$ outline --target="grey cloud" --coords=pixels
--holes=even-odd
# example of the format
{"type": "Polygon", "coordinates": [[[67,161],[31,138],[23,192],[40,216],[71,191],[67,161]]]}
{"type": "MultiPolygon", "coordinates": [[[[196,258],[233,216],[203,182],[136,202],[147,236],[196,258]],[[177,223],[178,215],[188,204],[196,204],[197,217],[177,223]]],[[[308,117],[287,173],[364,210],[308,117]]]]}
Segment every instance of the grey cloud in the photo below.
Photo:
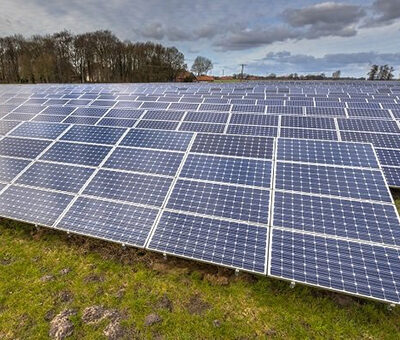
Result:
{"type": "Polygon", "coordinates": [[[383,53],[369,52],[327,54],[322,57],[316,57],[304,54],[292,54],[287,51],[282,51],[280,52],[270,52],[262,59],[253,63],[253,67],[260,67],[263,65],[274,65],[275,68],[279,70],[293,70],[293,72],[315,72],[319,70],[324,71],[330,71],[341,68],[362,66],[366,66],[372,64],[390,64],[398,67],[400,63],[400,53],[383,53]]]}
{"type": "Polygon", "coordinates": [[[240,50],[257,47],[274,43],[274,42],[283,41],[293,38],[297,38],[299,34],[286,27],[271,27],[273,28],[260,30],[258,29],[251,30],[249,29],[245,29],[238,31],[233,32],[228,34],[227,36],[223,37],[214,43],[218,50],[240,50]]]}
{"type": "Polygon", "coordinates": [[[372,9],[374,13],[373,17],[367,20],[363,27],[380,26],[388,25],[393,24],[395,20],[400,18],[400,0],[375,0],[372,6],[372,9]]]}
{"type": "Polygon", "coordinates": [[[287,9],[283,12],[283,16],[290,25],[294,27],[303,27],[309,25],[335,25],[339,24],[346,25],[352,24],[356,22],[366,14],[364,9],[359,6],[342,3],[328,2],[324,2],[300,9],[287,9]]]}

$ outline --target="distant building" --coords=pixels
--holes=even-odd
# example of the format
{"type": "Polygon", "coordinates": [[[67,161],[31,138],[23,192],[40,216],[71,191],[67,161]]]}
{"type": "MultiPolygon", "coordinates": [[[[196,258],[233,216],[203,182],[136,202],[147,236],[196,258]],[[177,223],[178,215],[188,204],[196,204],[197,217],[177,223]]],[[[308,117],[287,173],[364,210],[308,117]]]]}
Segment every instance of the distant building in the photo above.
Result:
{"type": "Polygon", "coordinates": [[[204,75],[199,75],[201,76],[197,76],[196,79],[199,82],[212,82],[216,79],[212,76],[204,75]]]}

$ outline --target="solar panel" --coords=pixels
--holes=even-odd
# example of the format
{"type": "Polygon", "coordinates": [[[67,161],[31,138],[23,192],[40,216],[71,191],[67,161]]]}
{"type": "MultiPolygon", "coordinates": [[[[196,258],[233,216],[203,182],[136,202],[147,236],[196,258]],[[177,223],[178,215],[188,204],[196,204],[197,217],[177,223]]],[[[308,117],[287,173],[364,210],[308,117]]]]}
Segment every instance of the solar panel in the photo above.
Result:
{"type": "Polygon", "coordinates": [[[179,152],[171,152],[142,149],[129,148],[117,147],[107,160],[104,166],[108,168],[142,172],[147,173],[170,175],[174,175],[177,171],[183,157],[183,153],[179,152]]]}
{"type": "Polygon", "coordinates": [[[108,240],[138,247],[143,247],[159,210],[148,208],[135,206],[128,204],[114,202],[85,197],[79,197],[66,214],[56,226],[57,228],[84,235],[87,235],[102,239],[108,240]]]}
{"type": "Polygon", "coordinates": [[[273,229],[270,256],[269,275],[308,284],[371,298],[398,303],[399,299],[399,279],[400,254],[397,249],[331,238],[309,234],[299,233],[285,230],[273,229]]]}
{"type": "Polygon", "coordinates": [[[196,137],[191,149],[191,152],[214,154],[238,156],[259,158],[272,159],[273,147],[273,138],[268,138],[248,136],[229,136],[223,135],[199,134],[196,137]]]}
{"type": "Polygon", "coordinates": [[[385,83],[325,82],[271,82],[242,84],[148,84],[38,85],[34,87],[0,87],[0,104],[0,118],[0,215],[62,230],[234,268],[400,304],[397,287],[399,282],[390,271],[397,268],[400,233],[400,222],[387,186],[400,187],[400,127],[395,120],[397,96],[396,88],[385,83]]]}

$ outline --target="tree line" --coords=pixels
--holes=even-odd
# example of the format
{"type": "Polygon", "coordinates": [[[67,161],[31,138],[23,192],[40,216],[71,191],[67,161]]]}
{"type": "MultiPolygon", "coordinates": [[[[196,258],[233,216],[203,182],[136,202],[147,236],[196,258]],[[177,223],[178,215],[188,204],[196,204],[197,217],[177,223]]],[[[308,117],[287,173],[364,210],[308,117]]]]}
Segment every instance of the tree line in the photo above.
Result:
{"type": "Polygon", "coordinates": [[[122,41],[109,31],[98,31],[75,35],[67,31],[64,31],[49,35],[37,35],[27,38],[17,35],[0,38],[0,83],[47,83],[100,82],[160,82],[173,81],[179,73],[188,68],[184,62],[184,55],[174,47],[165,47],[160,44],[149,42],[144,43],[127,41],[122,41]]]}

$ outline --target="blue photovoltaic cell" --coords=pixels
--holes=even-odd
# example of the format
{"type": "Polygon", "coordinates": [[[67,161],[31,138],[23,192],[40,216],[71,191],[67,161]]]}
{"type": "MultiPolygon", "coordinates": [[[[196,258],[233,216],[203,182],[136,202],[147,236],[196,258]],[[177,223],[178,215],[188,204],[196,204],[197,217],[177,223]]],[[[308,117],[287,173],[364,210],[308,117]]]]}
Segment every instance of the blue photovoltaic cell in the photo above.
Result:
{"type": "Polygon", "coordinates": [[[73,112],[71,116],[81,116],[96,117],[100,117],[104,115],[107,111],[107,109],[100,108],[84,107],[85,108],[81,107],[83,108],[78,108],[77,110],[73,112]]]}
{"type": "Polygon", "coordinates": [[[208,218],[170,212],[164,212],[156,228],[148,248],[162,252],[199,260],[223,265],[259,273],[265,273],[265,261],[268,232],[268,228],[233,222],[224,221],[208,218]]]}
{"type": "Polygon", "coordinates": [[[302,107],[297,107],[279,106],[268,106],[267,109],[267,113],[284,114],[290,114],[301,115],[303,114],[303,110],[302,107]]]}
{"type": "Polygon", "coordinates": [[[302,128],[326,129],[331,129],[336,130],[335,122],[333,118],[321,117],[315,117],[295,116],[281,116],[281,126],[289,127],[302,128]]]}
{"type": "Polygon", "coordinates": [[[275,115],[271,115],[249,114],[233,114],[230,120],[230,124],[243,125],[257,125],[274,126],[278,126],[279,120],[279,116],[275,115]]]}
{"type": "Polygon", "coordinates": [[[233,99],[229,102],[232,104],[251,105],[255,105],[256,103],[256,99],[233,99]]]}
{"type": "MultiPolygon", "coordinates": [[[[0,105],[0,112],[1,114],[5,114],[9,113],[15,109],[17,107],[14,105],[0,105]]],[[[1,98],[0,101],[1,103],[1,98]]]]}
{"type": "Polygon", "coordinates": [[[343,108],[345,107],[345,103],[343,102],[335,102],[331,101],[323,102],[318,102],[317,100],[316,105],[316,107],[339,108],[343,108]]]}
{"type": "Polygon", "coordinates": [[[375,120],[353,119],[338,119],[339,130],[364,131],[375,132],[396,133],[400,133],[400,130],[398,126],[395,121],[387,120],[375,120]]]}
{"type": "Polygon", "coordinates": [[[199,111],[220,111],[218,112],[230,111],[231,105],[227,104],[201,104],[199,108],[199,111]]]}
{"type": "Polygon", "coordinates": [[[392,110],[392,113],[395,118],[396,119],[400,119],[400,109],[396,110],[392,110]]]}
{"type": "Polygon", "coordinates": [[[280,132],[280,136],[282,137],[293,138],[312,139],[325,140],[338,140],[337,134],[335,130],[327,130],[313,129],[291,128],[281,128],[280,132]]]}
{"type": "Polygon", "coordinates": [[[65,116],[70,114],[75,108],[73,107],[48,107],[40,114],[58,115],[63,115],[65,116]]]}
{"type": "Polygon", "coordinates": [[[185,103],[199,103],[203,102],[203,98],[193,97],[185,97],[181,98],[180,102],[185,103]]]}
{"type": "Polygon", "coordinates": [[[118,101],[114,108],[129,109],[135,109],[139,108],[142,103],[142,102],[124,101],[118,101]]]}
{"type": "Polygon", "coordinates": [[[16,113],[23,113],[32,114],[36,114],[40,112],[46,108],[44,106],[34,105],[24,105],[16,108],[13,112],[16,113]]]}
{"type": "Polygon", "coordinates": [[[83,142],[89,143],[104,144],[114,144],[118,141],[125,131],[126,130],[122,128],[118,128],[95,126],[74,126],[66,132],[62,137],[61,140],[83,142]]]}
{"type": "Polygon", "coordinates": [[[134,171],[147,172],[156,174],[171,175],[175,175],[183,158],[183,153],[150,150],[144,149],[138,149],[117,147],[106,162],[104,166],[110,168],[134,171]]]}
{"type": "Polygon", "coordinates": [[[345,110],[343,108],[329,107],[306,107],[306,115],[325,116],[346,116],[345,110]]]}
{"type": "Polygon", "coordinates": [[[347,104],[349,108],[357,108],[374,109],[380,109],[380,107],[379,103],[367,103],[364,101],[357,102],[347,101],[347,104]]]}
{"type": "Polygon", "coordinates": [[[94,169],[72,166],[61,164],[57,164],[40,162],[36,162],[17,180],[17,184],[22,184],[47,189],[51,189],[69,192],[73,193],[77,193],[90,177],[94,170],[94,169]]]}
{"type": "Polygon", "coordinates": [[[92,236],[125,244],[140,247],[144,247],[145,243],[158,212],[158,210],[149,208],[137,207],[130,205],[83,197],[79,197],[59,223],[57,224],[56,228],[70,231],[75,233],[92,236]]]}
{"type": "Polygon", "coordinates": [[[270,161],[257,160],[238,158],[189,154],[189,155],[180,174],[180,177],[199,179],[212,181],[239,184],[269,188],[271,187],[271,172],[272,162],[270,161]]]}
{"type": "Polygon", "coordinates": [[[99,100],[94,100],[90,105],[90,106],[105,107],[111,107],[115,105],[116,101],[99,100]]]}
{"type": "Polygon", "coordinates": [[[362,109],[352,108],[347,109],[347,110],[349,117],[360,117],[377,118],[381,119],[384,118],[391,119],[391,116],[388,110],[376,109],[366,109],[360,108],[362,109]]]}
{"type": "Polygon", "coordinates": [[[52,226],[60,215],[64,210],[72,199],[73,196],[65,194],[51,192],[12,185],[0,195],[0,216],[11,218],[37,224],[48,226],[52,226]]]}
{"type": "Polygon", "coordinates": [[[32,121],[43,122],[52,122],[56,123],[61,122],[65,119],[65,116],[55,115],[43,115],[39,114],[32,119],[32,121]]]}
{"type": "Polygon", "coordinates": [[[136,120],[130,119],[109,118],[102,118],[97,124],[97,125],[102,126],[121,127],[133,127],[136,122],[136,120]]]}
{"type": "Polygon", "coordinates": [[[360,167],[379,168],[372,146],[368,144],[356,143],[333,142],[327,141],[318,141],[302,139],[288,139],[280,138],[278,141],[277,159],[280,160],[327,164],[360,167]]]}
{"type": "Polygon", "coordinates": [[[91,102],[91,100],[79,99],[75,100],[74,99],[70,100],[64,105],[69,106],[82,106],[89,105],[91,102]]]}
{"type": "Polygon", "coordinates": [[[64,131],[68,128],[68,124],[54,124],[50,123],[28,122],[24,122],[13,131],[9,136],[27,137],[38,138],[51,139],[55,139],[64,131]]]}
{"type": "Polygon", "coordinates": [[[387,188],[381,172],[377,170],[359,169],[344,168],[318,165],[284,163],[278,162],[277,165],[275,187],[278,189],[324,195],[328,195],[386,202],[392,202],[392,198],[387,188]]]}
{"type": "Polygon", "coordinates": [[[162,131],[142,130],[136,129],[128,132],[128,133],[119,145],[129,146],[161,149],[170,150],[185,151],[189,144],[192,137],[192,133],[179,132],[167,131],[162,131]]]}
{"type": "Polygon", "coordinates": [[[170,105],[169,103],[159,102],[143,102],[143,104],[139,107],[142,109],[152,108],[157,109],[165,109],[170,105]]]}
{"type": "Polygon", "coordinates": [[[203,122],[222,123],[226,123],[228,119],[229,115],[229,113],[225,113],[221,112],[218,113],[214,112],[187,112],[186,117],[185,115],[184,121],[191,122],[203,122]]]}
{"type": "Polygon", "coordinates": [[[167,208],[213,216],[217,216],[246,221],[267,224],[268,220],[269,200],[270,192],[266,190],[239,187],[228,185],[208,183],[186,180],[178,180],[168,201],[167,208]]]}
{"type": "Polygon", "coordinates": [[[161,120],[176,121],[180,121],[184,114],[184,112],[180,111],[166,111],[152,110],[148,110],[144,116],[143,118],[145,119],[154,120],[161,120]]]}
{"type": "Polygon", "coordinates": [[[246,136],[234,136],[206,134],[198,134],[190,151],[192,152],[238,156],[247,157],[272,159],[274,138],[246,136]]]}
{"type": "Polygon", "coordinates": [[[375,148],[377,155],[379,160],[382,165],[399,166],[400,166],[400,150],[396,149],[381,149],[375,148]]]}
{"type": "Polygon", "coordinates": [[[137,128],[152,129],[171,130],[175,130],[177,127],[179,123],[174,121],[170,121],[152,120],[142,120],[137,124],[137,128]]]}
{"type": "Polygon", "coordinates": [[[118,200],[137,203],[161,207],[170,187],[172,180],[171,178],[159,177],[104,170],[100,170],[89,184],[83,194],[118,200]]]}
{"type": "Polygon", "coordinates": [[[22,121],[26,121],[30,120],[35,117],[36,114],[15,113],[14,113],[10,113],[3,117],[4,120],[11,120],[22,121]]]}
{"type": "Polygon", "coordinates": [[[273,137],[277,136],[278,129],[277,127],[263,126],[257,126],[237,125],[229,125],[227,131],[228,134],[250,135],[253,136],[266,136],[273,137]]]}
{"type": "Polygon", "coordinates": [[[363,296],[400,303],[400,254],[398,250],[379,246],[339,240],[316,236],[273,229],[270,254],[270,263],[269,274],[278,277],[354,294],[359,294],[363,296]]]}
{"type": "Polygon", "coordinates": [[[385,176],[387,182],[389,186],[400,188],[400,167],[392,167],[384,166],[383,169],[385,176]]]}
{"type": "Polygon", "coordinates": [[[4,135],[11,131],[14,128],[21,122],[17,121],[6,121],[0,120],[0,135],[4,135]]]}
{"type": "Polygon", "coordinates": [[[118,109],[111,109],[107,114],[105,117],[122,118],[138,119],[143,114],[144,110],[136,110],[118,109]]]}
{"type": "Polygon", "coordinates": [[[64,105],[69,100],[65,99],[50,99],[44,104],[47,105],[64,105]]]}
{"type": "Polygon", "coordinates": [[[204,132],[217,133],[223,133],[225,128],[225,124],[205,123],[193,123],[185,122],[180,125],[179,130],[180,131],[204,132]]]}
{"type": "Polygon", "coordinates": [[[64,123],[76,124],[93,125],[101,118],[97,117],[92,117],[74,116],[69,116],[71,117],[67,117],[63,122],[64,123]]]}
{"type": "Polygon", "coordinates": [[[11,182],[31,161],[28,160],[16,159],[5,157],[0,157],[0,181],[3,182],[7,182],[5,183],[11,182]]]}
{"type": "Polygon", "coordinates": [[[182,111],[191,110],[195,110],[198,108],[199,104],[189,103],[171,103],[171,104],[168,109],[171,110],[184,110],[182,111]]]}
{"type": "Polygon", "coordinates": [[[112,147],[95,145],[85,144],[79,144],[64,142],[56,142],[41,158],[42,160],[46,160],[67,163],[84,165],[93,166],[98,166],[109,152],[112,147]]]}
{"type": "Polygon", "coordinates": [[[376,147],[400,149],[400,134],[375,133],[360,132],[346,131],[342,131],[340,132],[342,140],[349,141],[371,143],[376,147]]]}
{"type": "Polygon", "coordinates": [[[35,158],[52,142],[48,141],[29,139],[14,138],[6,137],[0,141],[0,155],[27,158],[35,158]]]}
{"type": "Polygon", "coordinates": [[[232,105],[232,112],[240,112],[259,113],[264,113],[265,111],[265,106],[263,105],[232,105]]]}

